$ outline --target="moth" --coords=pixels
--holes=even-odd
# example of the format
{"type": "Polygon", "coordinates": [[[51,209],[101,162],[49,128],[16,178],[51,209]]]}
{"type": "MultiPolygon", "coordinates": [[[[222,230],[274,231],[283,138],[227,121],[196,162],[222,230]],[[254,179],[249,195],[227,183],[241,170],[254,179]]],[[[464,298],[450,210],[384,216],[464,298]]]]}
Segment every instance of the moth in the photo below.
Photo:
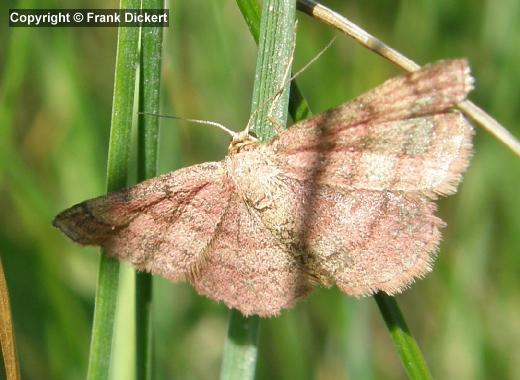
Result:
{"type": "Polygon", "coordinates": [[[435,199],[455,192],[471,157],[473,127],[454,106],[465,99],[474,84],[466,60],[439,61],[412,73],[394,78],[352,101],[303,121],[280,133],[268,143],[261,144],[249,133],[237,133],[230,144],[228,155],[221,161],[198,164],[145,181],[127,189],[82,202],[62,212],[52,223],[76,243],[102,246],[107,255],[132,263],[138,270],[150,272],[173,281],[189,281],[198,293],[237,309],[245,315],[274,316],[311,292],[315,285],[327,287],[336,286],[347,295],[364,296],[381,291],[391,294],[399,293],[431,270],[441,236],[439,229],[445,225],[436,215],[435,199]]]}

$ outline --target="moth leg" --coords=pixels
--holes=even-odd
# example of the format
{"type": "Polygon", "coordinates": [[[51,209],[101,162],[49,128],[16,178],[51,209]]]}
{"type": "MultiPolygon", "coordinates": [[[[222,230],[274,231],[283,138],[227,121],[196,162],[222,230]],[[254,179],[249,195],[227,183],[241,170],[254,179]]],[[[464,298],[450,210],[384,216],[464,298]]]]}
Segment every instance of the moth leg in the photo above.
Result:
{"type": "Polygon", "coordinates": [[[277,134],[279,134],[283,132],[285,128],[284,127],[278,120],[278,119],[272,116],[273,115],[268,115],[267,118],[274,128],[277,134]]]}

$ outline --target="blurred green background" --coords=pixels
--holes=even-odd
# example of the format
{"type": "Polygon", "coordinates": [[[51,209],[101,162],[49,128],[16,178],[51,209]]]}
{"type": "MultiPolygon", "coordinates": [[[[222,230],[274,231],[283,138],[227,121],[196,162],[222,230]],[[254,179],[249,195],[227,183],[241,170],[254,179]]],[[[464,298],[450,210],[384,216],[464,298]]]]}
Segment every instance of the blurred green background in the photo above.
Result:
{"type": "MultiPolygon", "coordinates": [[[[117,1],[2,1],[0,10],[0,251],[10,292],[22,375],[26,379],[81,379],[85,377],[97,273],[98,249],[77,247],[50,226],[53,216],[67,206],[104,193],[117,31],[113,28],[8,28],[7,8],[117,8],[117,1]]],[[[517,200],[520,183],[520,160],[487,133],[477,127],[474,158],[458,194],[440,201],[440,216],[448,222],[434,272],[397,298],[436,379],[520,379],[520,232],[520,206],[517,200]]],[[[516,0],[336,1],[324,2],[421,64],[451,57],[468,57],[477,81],[471,98],[515,134],[520,137],[520,3],[516,0]]],[[[170,27],[164,31],[162,113],[219,121],[239,131],[248,120],[257,49],[234,0],[171,1],[170,27]]],[[[406,376],[373,299],[350,299],[333,290],[320,290],[279,318],[262,321],[258,372],[258,379],[397,379],[406,376]]],[[[186,284],[173,284],[156,277],[154,290],[155,378],[217,379],[228,317],[227,308],[200,297],[186,284]]],[[[349,100],[401,71],[341,35],[330,50],[297,80],[315,113],[349,100]]],[[[220,160],[227,151],[228,136],[210,127],[162,120],[159,167],[161,173],[205,160],[220,160]]],[[[336,32],[300,13],[295,68],[301,67],[324,46],[336,32]]],[[[133,353],[124,346],[114,354],[126,356],[131,367],[133,353]]],[[[113,368],[112,378],[126,378],[125,368],[113,368]]],[[[123,340],[130,326],[118,326],[118,340],[123,340]]],[[[128,312],[129,300],[120,300],[121,312],[128,312]]],[[[126,271],[122,281],[132,281],[126,271]]]]}

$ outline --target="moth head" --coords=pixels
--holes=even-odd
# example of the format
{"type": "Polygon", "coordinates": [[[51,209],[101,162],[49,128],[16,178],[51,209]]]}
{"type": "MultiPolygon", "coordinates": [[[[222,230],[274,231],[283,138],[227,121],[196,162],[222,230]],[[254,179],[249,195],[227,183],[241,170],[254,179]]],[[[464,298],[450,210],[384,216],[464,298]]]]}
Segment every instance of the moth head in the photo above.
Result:
{"type": "Polygon", "coordinates": [[[232,135],[232,140],[228,148],[229,154],[234,154],[238,153],[242,151],[253,149],[258,143],[258,139],[247,130],[239,132],[232,135]]]}

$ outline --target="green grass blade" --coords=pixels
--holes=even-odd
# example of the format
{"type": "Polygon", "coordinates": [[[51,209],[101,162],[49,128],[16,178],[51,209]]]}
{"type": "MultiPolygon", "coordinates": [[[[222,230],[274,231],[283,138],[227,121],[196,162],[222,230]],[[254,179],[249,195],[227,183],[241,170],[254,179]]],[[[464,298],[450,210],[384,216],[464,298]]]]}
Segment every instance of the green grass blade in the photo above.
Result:
{"type": "Polygon", "coordinates": [[[245,317],[239,312],[235,310],[231,310],[229,320],[228,331],[224,349],[220,379],[227,380],[253,379],[255,374],[257,355],[258,350],[257,345],[260,320],[258,317],[245,317]]]}
{"type": "Polygon", "coordinates": [[[287,79],[284,75],[293,53],[295,28],[294,24],[295,10],[295,1],[287,0],[264,1],[260,29],[259,49],[253,94],[252,111],[256,113],[252,123],[252,129],[257,135],[261,141],[267,141],[276,134],[275,128],[269,120],[269,116],[277,120],[280,126],[285,127],[287,122],[287,110],[289,102],[289,89],[287,85],[276,103],[271,107],[274,95],[281,89],[287,79]]]}
{"type": "MultiPolygon", "coordinates": [[[[138,63],[139,28],[131,27],[126,28],[122,27],[118,32],[118,36],[114,82],[114,91],[108,159],[107,170],[107,191],[110,192],[125,187],[127,183],[127,176],[130,136],[132,121],[136,75],[136,70],[138,63]]],[[[115,314],[118,296],[119,270],[119,262],[102,254],[100,261],[89,360],[87,379],[92,380],[107,379],[109,374],[112,340],[114,328],[115,314]]],[[[140,1],[133,0],[121,0],[119,8],[140,8],[140,1]]]]}
{"type": "Polygon", "coordinates": [[[410,379],[419,380],[425,380],[432,379],[432,377],[416,341],[410,331],[395,299],[383,293],[377,293],[374,297],[396,347],[407,374],[410,379]]]}
{"type": "Polygon", "coordinates": [[[259,41],[260,29],[260,9],[256,0],[236,0],[237,4],[252,35],[257,45],[259,41]]]}
{"type": "MultiPolygon", "coordinates": [[[[293,121],[297,122],[311,116],[312,114],[308,104],[295,81],[294,79],[291,84],[289,99],[289,113],[293,121]]],[[[260,10],[256,0],[237,0],[237,3],[242,14],[255,41],[258,43],[260,30],[260,10]]]]}
{"type": "MultiPolygon", "coordinates": [[[[259,48],[252,105],[252,112],[257,112],[252,127],[261,141],[266,141],[276,133],[268,119],[270,106],[273,95],[281,89],[284,81],[284,73],[289,64],[293,52],[294,40],[294,30],[295,2],[291,0],[269,0],[264,2],[260,29],[259,48]]],[[[233,309],[230,314],[227,339],[225,345],[221,373],[221,379],[236,379],[245,380],[254,378],[256,365],[258,333],[260,321],[258,317],[245,317],[233,309]]],[[[271,114],[282,126],[286,126],[288,101],[288,85],[275,105],[271,114]]]]}
{"type": "MultiPolygon", "coordinates": [[[[152,290],[153,286],[151,273],[136,272],[136,291],[135,296],[136,306],[136,380],[148,380],[152,379],[153,351],[153,336],[151,311],[152,307],[152,290]]],[[[159,113],[160,103],[160,82],[162,41],[163,27],[143,27],[141,33],[141,50],[139,111],[150,113],[159,113]]],[[[138,127],[138,182],[153,177],[157,176],[157,154],[159,123],[159,118],[140,116],[138,127]]],[[[163,0],[143,0],[143,8],[156,9],[164,8],[163,0]]]]}

